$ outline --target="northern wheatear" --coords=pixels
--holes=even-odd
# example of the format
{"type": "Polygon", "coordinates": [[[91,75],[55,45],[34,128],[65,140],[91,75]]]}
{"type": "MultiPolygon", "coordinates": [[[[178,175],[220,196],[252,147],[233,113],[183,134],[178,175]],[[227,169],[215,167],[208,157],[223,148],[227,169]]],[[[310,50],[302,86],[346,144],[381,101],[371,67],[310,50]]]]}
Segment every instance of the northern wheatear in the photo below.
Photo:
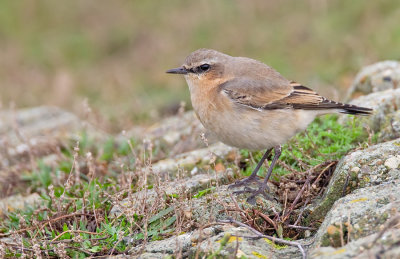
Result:
{"type": "Polygon", "coordinates": [[[331,101],[319,95],[309,88],[286,79],[274,69],[261,62],[245,57],[233,57],[211,49],[200,49],[187,56],[184,63],[181,67],[169,70],[166,73],[183,74],[188,84],[191,96],[192,105],[197,116],[206,129],[214,133],[221,142],[231,146],[253,150],[260,150],[267,149],[265,153],[250,176],[230,186],[235,187],[247,184],[256,180],[258,171],[271,151],[275,149],[275,155],[268,170],[265,178],[257,190],[246,188],[244,192],[252,192],[252,194],[247,201],[253,203],[257,194],[265,194],[268,180],[281,153],[281,145],[297,133],[305,129],[317,115],[340,112],[339,113],[369,115],[372,109],[331,101]]]}

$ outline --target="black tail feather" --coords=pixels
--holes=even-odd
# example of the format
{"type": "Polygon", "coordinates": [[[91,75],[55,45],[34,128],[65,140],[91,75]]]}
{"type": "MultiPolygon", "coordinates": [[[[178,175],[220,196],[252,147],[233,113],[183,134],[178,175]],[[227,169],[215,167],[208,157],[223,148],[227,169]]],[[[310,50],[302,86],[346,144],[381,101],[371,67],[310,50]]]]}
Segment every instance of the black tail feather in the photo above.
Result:
{"type": "Polygon", "coordinates": [[[374,109],[363,107],[347,104],[343,104],[343,106],[338,109],[340,109],[340,113],[356,115],[368,115],[372,114],[373,110],[374,109]]]}
{"type": "Polygon", "coordinates": [[[335,109],[339,110],[340,113],[355,115],[368,115],[372,114],[373,110],[374,109],[363,107],[362,107],[350,104],[346,104],[329,100],[325,98],[323,100],[319,105],[321,109],[335,109]]]}

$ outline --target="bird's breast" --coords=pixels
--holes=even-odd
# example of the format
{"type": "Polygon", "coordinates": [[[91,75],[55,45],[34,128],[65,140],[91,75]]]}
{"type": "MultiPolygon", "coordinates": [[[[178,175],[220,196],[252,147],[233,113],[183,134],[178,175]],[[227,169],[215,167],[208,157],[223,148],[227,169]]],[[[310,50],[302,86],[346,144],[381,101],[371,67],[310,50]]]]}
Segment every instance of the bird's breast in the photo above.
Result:
{"type": "Polygon", "coordinates": [[[268,110],[256,110],[241,104],[235,103],[220,91],[218,87],[212,88],[207,85],[191,85],[188,80],[192,104],[197,116],[206,129],[211,132],[222,142],[228,145],[236,147],[254,150],[260,150],[270,148],[284,143],[290,138],[298,132],[304,129],[313,119],[316,115],[311,111],[286,109],[268,110]]]}

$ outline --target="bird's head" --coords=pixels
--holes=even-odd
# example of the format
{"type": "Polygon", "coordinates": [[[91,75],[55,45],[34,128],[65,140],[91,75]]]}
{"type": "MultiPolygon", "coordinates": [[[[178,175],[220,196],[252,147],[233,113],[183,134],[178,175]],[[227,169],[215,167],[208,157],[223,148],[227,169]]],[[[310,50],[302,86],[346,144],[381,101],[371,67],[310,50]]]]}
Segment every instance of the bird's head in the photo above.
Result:
{"type": "Polygon", "coordinates": [[[176,74],[183,74],[190,88],[197,87],[217,85],[213,83],[217,81],[219,82],[224,80],[227,75],[226,67],[228,63],[231,56],[222,53],[215,50],[207,49],[200,49],[193,52],[188,56],[186,58],[183,65],[180,67],[168,70],[167,73],[176,74]]]}

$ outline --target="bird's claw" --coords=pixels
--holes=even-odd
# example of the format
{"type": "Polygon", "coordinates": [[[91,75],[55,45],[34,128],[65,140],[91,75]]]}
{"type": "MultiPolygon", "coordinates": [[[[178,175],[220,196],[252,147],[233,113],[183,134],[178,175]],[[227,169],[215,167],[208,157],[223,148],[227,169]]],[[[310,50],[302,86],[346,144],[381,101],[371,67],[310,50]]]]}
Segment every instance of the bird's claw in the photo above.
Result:
{"type": "Polygon", "coordinates": [[[231,189],[243,186],[245,186],[253,182],[259,183],[259,179],[256,177],[249,177],[242,180],[239,180],[232,184],[228,186],[228,189],[231,189]]]}
{"type": "Polygon", "coordinates": [[[244,193],[253,193],[258,190],[245,186],[243,190],[238,191],[234,191],[233,194],[238,195],[244,193]]]}
{"type": "Polygon", "coordinates": [[[253,189],[251,188],[246,186],[243,190],[232,192],[236,195],[244,193],[248,193],[252,194],[247,198],[247,202],[250,204],[254,205],[256,200],[256,196],[260,194],[264,196],[267,200],[273,200],[273,198],[268,195],[267,192],[270,192],[270,190],[268,186],[259,186],[261,187],[257,189],[253,189]]]}

